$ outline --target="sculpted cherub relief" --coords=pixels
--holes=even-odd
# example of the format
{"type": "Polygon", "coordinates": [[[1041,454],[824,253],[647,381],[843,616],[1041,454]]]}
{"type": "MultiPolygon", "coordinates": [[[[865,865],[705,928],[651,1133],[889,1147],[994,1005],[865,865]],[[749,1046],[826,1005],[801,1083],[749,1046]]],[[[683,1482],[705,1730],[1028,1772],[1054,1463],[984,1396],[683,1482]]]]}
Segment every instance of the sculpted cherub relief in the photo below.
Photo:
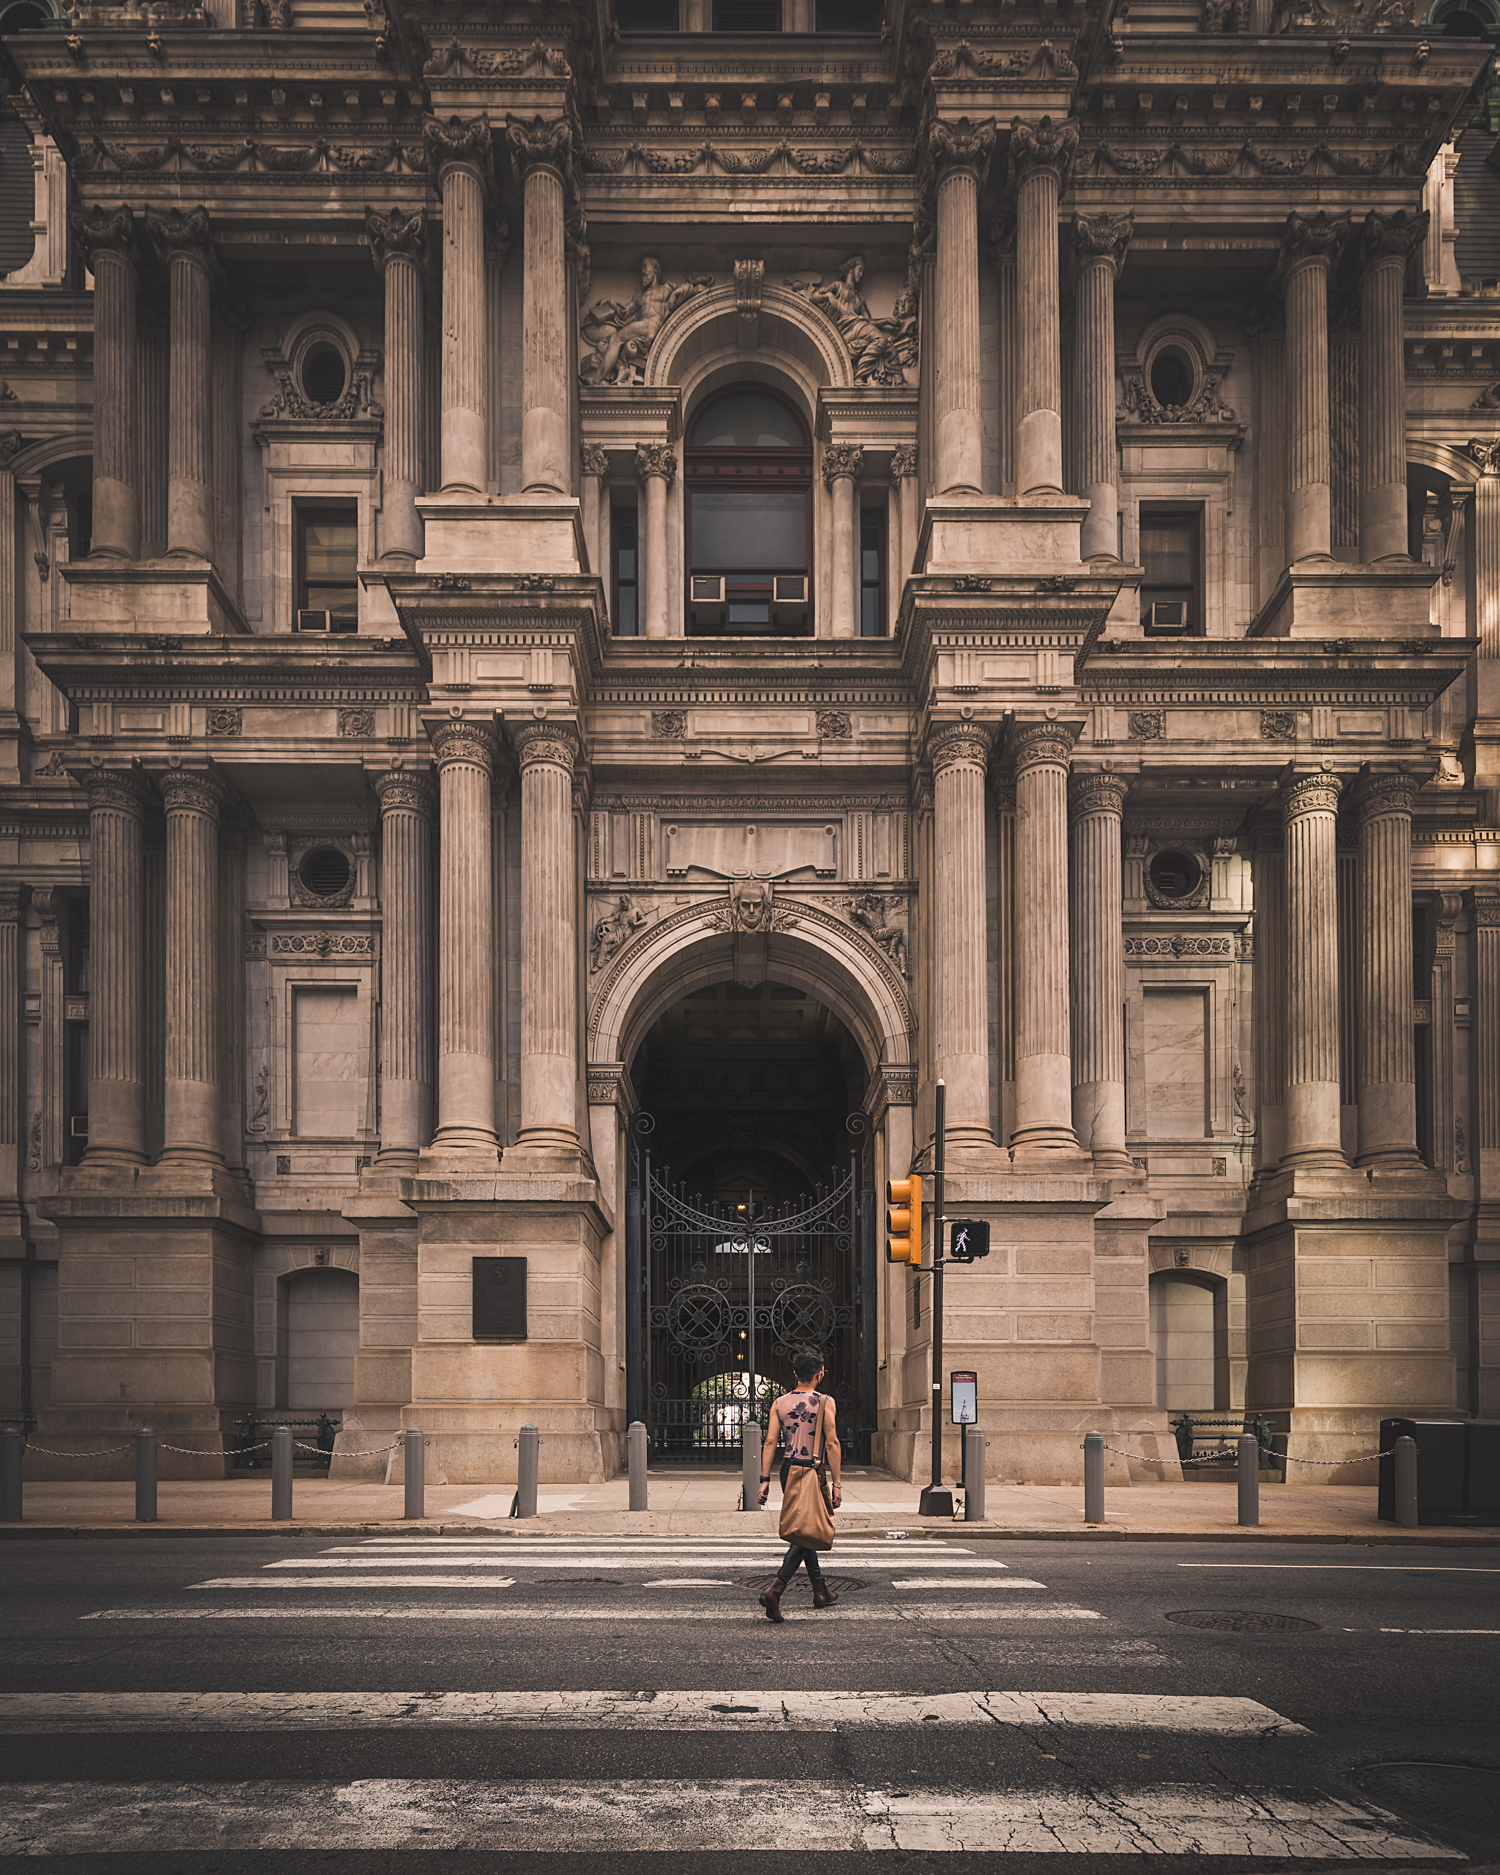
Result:
{"type": "Polygon", "coordinates": [[[898,896],[889,900],[878,894],[866,893],[850,901],[850,915],[854,923],[862,927],[886,955],[894,967],[903,977],[908,976],[905,904],[898,896]]]}
{"type": "Polygon", "coordinates": [[[591,974],[599,971],[648,919],[647,911],[633,908],[629,897],[620,894],[613,909],[595,923],[591,937],[591,974]]]}
{"type": "Polygon", "coordinates": [[[581,336],[593,350],[580,366],[580,379],[590,385],[639,382],[652,341],[669,315],[689,299],[712,284],[712,275],[696,275],[675,286],[665,281],[660,260],[647,255],[641,262],[641,290],[625,304],[601,299],[581,319],[581,336]]]}
{"type": "Polygon", "coordinates": [[[785,284],[827,313],[836,323],[849,351],[857,384],[905,385],[905,368],[916,360],[916,304],[913,292],[902,292],[889,318],[874,318],[860,290],[865,271],[862,256],[854,255],[845,262],[838,278],[824,285],[819,275],[807,280],[789,278],[785,284]]]}

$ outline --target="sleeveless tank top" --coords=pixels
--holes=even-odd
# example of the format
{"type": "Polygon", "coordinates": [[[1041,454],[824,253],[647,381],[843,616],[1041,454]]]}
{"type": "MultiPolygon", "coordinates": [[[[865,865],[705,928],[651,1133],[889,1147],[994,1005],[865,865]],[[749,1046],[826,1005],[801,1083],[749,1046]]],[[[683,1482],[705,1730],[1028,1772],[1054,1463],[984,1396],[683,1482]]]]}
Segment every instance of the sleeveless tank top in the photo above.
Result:
{"type": "Polygon", "coordinates": [[[782,1448],[785,1456],[794,1460],[813,1461],[817,1455],[819,1419],[824,1396],[816,1392],[798,1391],[781,1395],[776,1404],[782,1432],[782,1448]]]}

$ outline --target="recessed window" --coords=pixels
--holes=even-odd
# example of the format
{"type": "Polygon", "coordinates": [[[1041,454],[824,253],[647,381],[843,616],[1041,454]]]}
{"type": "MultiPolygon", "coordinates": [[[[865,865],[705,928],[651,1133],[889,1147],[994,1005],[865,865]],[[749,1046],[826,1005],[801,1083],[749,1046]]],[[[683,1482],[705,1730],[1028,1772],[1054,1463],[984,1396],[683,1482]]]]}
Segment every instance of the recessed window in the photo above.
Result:
{"type": "Polygon", "coordinates": [[[302,630],[357,631],[358,619],[358,512],[355,504],[301,508],[296,511],[296,628],[302,630]]]}
{"type": "Polygon", "coordinates": [[[715,32],[734,34],[756,34],[775,33],[781,30],[781,0],[712,0],[712,28],[715,32]]]}
{"type": "Polygon", "coordinates": [[[646,34],[673,33],[678,30],[678,15],[677,0],[616,0],[616,18],[621,34],[646,34]]]}
{"type": "Polygon", "coordinates": [[[328,340],[318,340],[309,346],[301,361],[300,373],[303,392],[309,403],[319,406],[335,405],[343,396],[348,383],[348,368],[342,352],[328,340]]]}
{"type": "Polygon", "coordinates": [[[816,0],[816,29],[818,33],[857,34],[878,35],[882,27],[883,7],[881,0],[816,0]]]}
{"type": "Polygon", "coordinates": [[[1183,636],[1203,633],[1201,562],[1202,510],[1157,510],[1143,507],[1140,517],[1140,560],[1145,573],[1141,589],[1141,619],[1148,636],[1183,636]]]}
{"type": "Polygon", "coordinates": [[[1202,868],[1195,856],[1179,851],[1168,851],[1155,854],[1149,863],[1148,874],[1152,885],[1163,898],[1176,901],[1192,897],[1202,882],[1202,868]]]}
{"type": "Polygon", "coordinates": [[[799,415],[778,396],[756,385],[725,392],[702,412],[690,430],[685,467],[688,549],[688,631],[694,635],[810,636],[813,622],[809,588],[812,470],[812,445],[799,415]]]}
{"type": "Polygon", "coordinates": [[[885,565],[886,561],[887,517],[885,507],[866,506],[861,512],[860,585],[860,636],[877,637],[884,635],[885,565]]]}
{"type": "Polygon", "coordinates": [[[339,849],[331,847],[318,847],[305,854],[298,867],[298,877],[310,895],[320,898],[334,898],[344,891],[351,877],[351,866],[348,856],[339,849]]]}
{"type": "Polygon", "coordinates": [[[611,538],[613,569],[613,613],[615,634],[621,636],[638,636],[638,511],[635,505],[617,504],[611,509],[611,538]]]}
{"type": "Polygon", "coordinates": [[[1152,394],[1158,404],[1167,409],[1181,409],[1192,401],[1195,375],[1188,359],[1180,352],[1172,348],[1162,348],[1151,362],[1150,383],[1152,394]]]}

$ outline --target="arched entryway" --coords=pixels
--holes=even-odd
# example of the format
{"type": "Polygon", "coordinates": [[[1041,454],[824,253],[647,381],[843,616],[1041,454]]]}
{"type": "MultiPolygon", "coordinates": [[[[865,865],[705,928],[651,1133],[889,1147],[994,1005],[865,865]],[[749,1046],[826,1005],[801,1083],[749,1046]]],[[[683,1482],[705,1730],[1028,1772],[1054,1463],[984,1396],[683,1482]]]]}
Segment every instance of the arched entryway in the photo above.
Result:
{"type": "Polygon", "coordinates": [[[1227,1286],[1222,1278],[1190,1270],[1157,1271],[1150,1278],[1150,1340],[1156,1365],[1156,1404],[1172,1413],[1193,1413],[1229,1407],[1227,1345],[1227,1286]]]}
{"type": "Polygon", "coordinates": [[[359,1277],[354,1271],[330,1266],[305,1268],[283,1278],[281,1285],[277,1404],[289,1410],[338,1417],[353,1399],[355,1362],[359,1343],[359,1277]]]}

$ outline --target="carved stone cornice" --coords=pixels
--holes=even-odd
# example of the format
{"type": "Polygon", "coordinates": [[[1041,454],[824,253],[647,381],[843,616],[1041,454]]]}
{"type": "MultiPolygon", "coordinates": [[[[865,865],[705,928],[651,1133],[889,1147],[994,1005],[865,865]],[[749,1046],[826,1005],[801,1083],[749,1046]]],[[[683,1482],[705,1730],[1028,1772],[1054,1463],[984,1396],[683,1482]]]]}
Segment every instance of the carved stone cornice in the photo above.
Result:
{"type": "Polygon", "coordinates": [[[1297,818],[1316,813],[1336,814],[1343,785],[1339,777],[1329,773],[1318,773],[1291,777],[1281,786],[1280,797],[1283,823],[1287,824],[1297,818]]]}
{"type": "Polygon", "coordinates": [[[1068,785],[1068,800],[1070,819],[1078,820],[1097,815],[1109,815],[1118,820],[1122,818],[1125,801],[1131,787],[1131,778],[1111,773],[1099,772],[1072,773],[1068,785]]]}
{"type": "Polygon", "coordinates": [[[571,775],[580,753],[576,731],[570,724],[542,721],[517,725],[512,732],[519,763],[523,771],[537,764],[548,763],[562,768],[571,775]]]}
{"type": "Polygon", "coordinates": [[[930,126],[926,149],[926,161],[936,175],[955,168],[975,171],[982,183],[987,172],[996,141],[997,127],[993,117],[976,123],[964,116],[956,121],[934,120],[930,126]]]}
{"type": "Polygon", "coordinates": [[[524,180],[525,171],[533,167],[550,167],[566,178],[572,171],[576,159],[572,126],[566,117],[547,119],[537,114],[529,121],[512,116],[507,117],[506,140],[512,166],[518,180],[524,180]]]}
{"type": "Polygon", "coordinates": [[[1350,231],[1351,215],[1347,211],[1341,216],[1332,216],[1321,210],[1309,217],[1293,211],[1288,214],[1272,283],[1283,286],[1290,274],[1300,266],[1310,262],[1321,262],[1331,269],[1336,264],[1350,231]]]}
{"type": "Polygon", "coordinates": [[[0,885],[0,924],[16,924],[20,922],[32,888],[23,882],[0,885]]]}
{"type": "Polygon", "coordinates": [[[1056,123],[1047,115],[1036,125],[1027,124],[1019,117],[1013,120],[1009,159],[1008,183],[1012,189],[1029,174],[1046,169],[1057,174],[1060,187],[1066,187],[1078,149],[1080,126],[1073,118],[1056,123]]]}
{"type": "Polygon", "coordinates": [[[112,810],[130,814],[140,820],[144,819],[150,797],[148,789],[141,775],[133,770],[111,769],[100,766],[89,770],[80,777],[91,810],[112,810]]]}
{"type": "Polygon", "coordinates": [[[1365,270],[1385,260],[1395,261],[1404,268],[1417,246],[1425,239],[1430,222],[1430,213],[1425,210],[1411,213],[1403,209],[1387,216],[1373,210],[1366,216],[1360,238],[1360,264],[1365,270]]]}
{"type": "Polygon", "coordinates": [[[434,117],[423,118],[423,143],[429,165],[435,175],[441,176],[444,170],[459,164],[472,168],[487,182],[492,169],[492,145],[490,124],[484,116],[465,121],[455,114],[445,120],[434,117]]]}
{"type": "Polygon", "coordinates": [[[635,452],[637,475],[643,481],[651,477],[660,477],[670,486],[675,478],[677,467],[677,460],[673,446],[668,443],[637,443],[635,452]]]}
{"type": "Polygon", "coordinates": [[[918,467],[917,450],[916,445],[900,445],[892,450],[890,461],[890,475],[893,480],[899,480],[916,476],[918,467]]]}
{"type": "Polygon", "coordinates": [[[225,788],[216,775],[207,770],[169,769],[156,778],[168,816],[174,813],[199,813],[217,820],[226,795],[225,788]]]}
{"type": "Polygon", "coordinates": [[[435,724],[430,731],[435,761],[440,771],[451,766],[465,765],[481,769],[488,778],[493,772],[496,744],[494,731],[486,723],[464,720],[453,720],[435,724]]]}
{"type": "Polygon", "coordinates": [[[934,775],[960,764],[975,765],[982,773],[987,767],[994,740],[993,732],[985,725],[975,722],[959,722],[936,727],[931,733],[928,745],[928,755],[934,775]]]}
{"type": "Polygon", "coordinates": [[[94,257],[101,253],[112,253],[134,267],[138,259],[133,217],[129,208],[123,206],[113,209],[94,206],[72,211],[70,221],[73,232],[84,252],[84,257],[92,272],[94,257]]]}
{"type": "Polygon", "coordinates": [[[160,210],[149,208],[143,213],[146,229],[161,260],[168,266],[175,257],[186,257],[208,269],[214,266],[213,237],[207,208],[199,205],[185,211],[175,208],[160,210]]]}
{"type": "Polygon", "coordinates": [[[1091,217],[1076,215],[1074,223],[1075,251],[1080,267],[1096,261],[1108,264],[1116,274],[1122,266],[1133,229],[1133,214],[1125,213],[1118,215],[1101,214],[1091,217]]]}
{"type": "Polygon", "coordinates": [[[1065,725],[1052,722],[1017,724],[1010,733],[1007,746],[1017,777],[1027,769],[1042,766],[1059,766],[1066,769],[1071,761],[1074,732],[1065,725]]]}
{"type": "Polygon", "coordinates": [[[1405,773],[1382,773],[1360,777],[1350,792],[1350,798],[1359,826],[1376,819],[1396,815],[1403,815],[1410,820],[1421,785],[1418,777],[1405,773]]]}
{"type": "Polygon", "coordinates": [[[426,272],[426,231],[424,215],[420,209],[408,215],[397,205],[386,215],[371,207],[366,208],[365,230],[376,272],[383,274],[389,260],[396,258],[409,261],[426,272]]]}
{"type": "Polygon", "coordinates": [[[601,446],[596,444],[583,444],[581,451],[581,466],[584,474],[601,479],[609,474],[609,460],[607,451],[601,446]]]}
{"type": "Polygon", "coordinates": [[[431,820],[436,806],[436,794],[431,780],[427,775],[402,769],[390,769],[376,775],[372,784],[380,802],[382,814],[386,815],[401,811],[411,811],[431,820]]]}
{"type": "Polygon", "coordinates": [[[1492,889],[1473,888],[1465,895],[1468,900],[1471,926],[1475,929],[1500,929],[1500,894],[1492,889]]]}
{"type": "Polygon", "coordinates": [[[832,491],[835,481],[840,479],[857,482],[862,474],[863,450],[859,444],[831,444],[826,446],[823,453],[822,474],[826,486],[832,491]]]}

